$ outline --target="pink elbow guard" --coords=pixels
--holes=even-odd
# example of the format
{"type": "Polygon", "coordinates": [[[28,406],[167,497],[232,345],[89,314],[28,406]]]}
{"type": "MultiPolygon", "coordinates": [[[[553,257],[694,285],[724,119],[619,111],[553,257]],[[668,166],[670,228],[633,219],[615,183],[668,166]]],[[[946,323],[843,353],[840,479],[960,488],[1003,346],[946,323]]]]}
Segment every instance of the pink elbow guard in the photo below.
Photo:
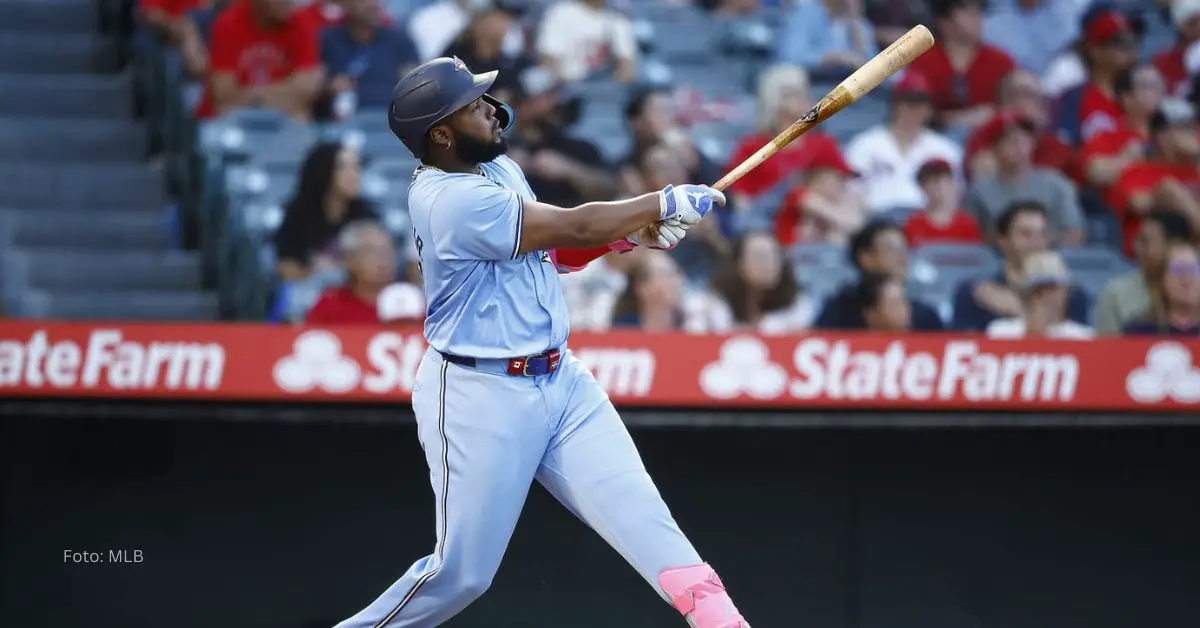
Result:
{"type": "Polygon", "coordinates": [[[668,597],[673,607],[683,615],[694,628],[750,628],[733,603],[716,573],[707,563],[690,566],[666,569],[659,574],[659,584],[668,597]]]}

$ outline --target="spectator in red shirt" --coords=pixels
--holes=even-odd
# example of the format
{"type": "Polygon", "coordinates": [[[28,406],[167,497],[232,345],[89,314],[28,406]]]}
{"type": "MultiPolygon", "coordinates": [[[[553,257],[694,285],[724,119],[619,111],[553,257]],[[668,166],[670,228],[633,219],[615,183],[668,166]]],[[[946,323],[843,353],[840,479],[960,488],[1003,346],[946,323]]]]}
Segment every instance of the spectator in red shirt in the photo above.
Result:
{"type": "Polygon", "coordinates": [[[917,180],[927,199],[927,206],[924,210],[911,215],[903,227],[910,246],[915,248],[928,243],[977,243],[982,241],[980,230],[974,219],[959,208],[961,196],[951,163],[942,159],[930,159],[918,169],[917,180]]]}
{"type": "Polygon", "coordinates": [[[997,88],[1002,78],[1014,69],[1014,61],[1000,49],[982,43],[982,8],[979,0],[936,0],[932,3],[937,35],[935,46],[912,62],[910,70],[923,74],[930,83],[933,102],[939,113],[939,121],[944,125],[962,127],[975,127],[994,115],[997,88]]]}
{"type": "Polygon", "coordinates": [[[1081,146],[1099,133],[1117,129],[1123,113],[1115,95],[1115,83],[1118,76],[1135,64],[1137,51],[1135,34],[1127,18],[1119,12],[1110,9],[1097,11],[1089,15],[1084,25],[1084,55],[1089,74],[1088,82],[1064,92],[1058,104],[1058,134],[1063,141],[1073,146],[1081,146]]]}
{"type": "Polygon", "coordinates": [[[1153,207],[1179,212],[1188,220],[1194,233],[1200,232],[1200,139],[1195,108],[1187,101],[1168,99],[1163,102],[1152,118],[1150,128],[1150,149],[1146,159],[1135,162],[1126,168],[1110,189],[1107,197],[1109,204],[1122,223],[1125,255],[1132,256],[1134,251],[1134,240],[1141,227],[1143,216],[1153,207]]]}
{"type": "Polygon", "coordinates": [[[1154,60],[1154,64],[1166,81],[1168,92],[1176,97],[1183,98],[1187,96],[1191,84],[1191,80],[1185,67],[1184,59],[1185,53],[1190,46],[1200,40],[1200,0],[1174,0],[1171,5],[1171,16],[1178,33],[1177,43],[1171,48],[1159,54],[1154,60]]]}
{"type": "MultiPolygon", "coordinates": [[[[1051,111],[1038,77],[1025,69],[1017,68],[1002,78],[998,89],[996,104],[1001,113],[1012,113],[1029,125],[1035,134],[1035,145],[1033,159],[1035,165],[1069,173],[1077,169],[1077,151],[1060,140],[1051,128],[1051,111]]],[[[969,177],[989,176],[995,172],[996,162],[980,126],[972,132],[966,141],[965,169],[969,177]]]]}
{"type": "MultiPolygon", "coordinates": [[[[731,167],[753,154],[805,113],[813,104],[807,72],[798,66],[779,64],[764,70],[758,79],[756,121],[758,129],[744,138],[733,152],[729,163],[731,167]]],[[[766,192],[797,184],[799,176],[816,154],[829,153],[841,156],[841,152],[835,140],[818,130],[805,134],[740,179],[731,189],[734,193],[749,197],[756,197],[766,192]]]]}
{"type": "Polygon", "coordinates": [[[325,291],[305,317],[305,323],[326,325],[341,324],[370,324],[379,323],[379,298],[382,291],[395,281],[396,267],[396,257],[392,239],[385,230],[373,221],[360,221],[346,226],[338,237],[348,279],[345,285],[325,291]]]}
{"type": "Polygon", "coordinates": [[[800,242],[844,243],[865,223],[868,212],[865,200],[858,192],[849,186],[849,180],[859,176],[838,153],[825,152],[815,156],[808,165],[803,184],[790,191],[785,197],[783,205],[776,217],[776,232],[781,245],[788,246],[800,242]]]}
{"type": "Polygon", "coordinates": [[[295,10],[291,0],[245,0],[233,3],[217,17],[213,25],[211,41],[211,72],[210,89],[197,115],[203,118],[220,115],[240,107],[265,107],[278,110],[296,119],[305,120],[310,118],[313,103],[320,91],[322,80],[317,29],[313,21],[295,10]]]}
{"type": "Polygon", "coordinates": [[[1082,157],[1083,177],[1085,182],[1102,190],[1107,189],[1129,165],[1141,158],[1145,153],[1145,147],[1149,134],[1150,121],[1164,96],[1165,87],[1163,79],[1153,65],[1141,64],[1121,73],[1114,84],[1115,94],[1124,114],[1117,129],[1100,133],[1084,144],[1082,157]]]}

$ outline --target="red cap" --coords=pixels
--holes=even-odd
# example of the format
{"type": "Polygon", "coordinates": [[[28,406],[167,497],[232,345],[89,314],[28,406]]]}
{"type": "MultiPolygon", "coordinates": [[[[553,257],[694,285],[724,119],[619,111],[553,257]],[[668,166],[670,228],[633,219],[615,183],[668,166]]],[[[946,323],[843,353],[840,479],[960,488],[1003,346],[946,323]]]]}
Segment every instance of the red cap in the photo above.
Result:
{"type": "Polygon", "coordinates": [[[856,171],[851,168],[839,151],[829,150],[824,150],[817,153],[808,163],[805,169],[812,171],[823,169],[833,170],[851,177],[858,177],[859,175],[856,171]]]}
{"type": "Polygon", "coordinates": [[[1096,45],[1108,43],[1120,37],[1132,36],[1132,30],[1128,21],[1122,13],[1115,11],[1104,11],[1097,15],[1088,23],[1085,34],[1086,43],[1096,45]]]}
{"type": "Polygon", "coordinates": [[[938,174],[950,174],[954,171],[949,161],[941,158],[932,158],[923,163],[916,174],[916,178],[918,182],[922,182],[928,177],[938,174]]]}
{"type": "Polygon", "coordinates": [[[977,130],[977,136],[983,145],[990,146],[1000,140],[1011,130],[1022,128],[1032,133],[1036,132],[1036,126],[1029,120],[1010,112],[1003,112],[995,116],[977,130]]]}
{"type": "Polygon", "coordinates": [[[909,71],[904,73],[903,77],[893,88],[891,94],[894,99],[903,98],[907,99],[915,97],[920,97],[929,98],[931,91],[929,83],[923,75],[918,72],[909,71]]]}

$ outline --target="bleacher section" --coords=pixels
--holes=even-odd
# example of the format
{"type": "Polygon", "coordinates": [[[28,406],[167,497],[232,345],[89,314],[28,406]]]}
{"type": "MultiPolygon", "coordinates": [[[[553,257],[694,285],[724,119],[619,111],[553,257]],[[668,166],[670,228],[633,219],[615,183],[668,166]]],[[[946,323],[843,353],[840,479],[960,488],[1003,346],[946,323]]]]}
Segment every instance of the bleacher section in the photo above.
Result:
{"type": "MultiPolygon", "coordinates": [[[[138,42],[140,64],[123,64],[121,43],[101,28],[113,20],[91,0],[0,0],[0,241],[4,305],[11,315],[64,317],[109,316],[131,319],[263,319],[271,306],[275,262],[271,242],[306,149],[322,138],[339,137],[361,149],[367,167],[363,185],[399,241],[407,231],[406,190],[415,161],[388,131],[383,111],[361,111],[351,123],[325,127],[302,126],[265,111],[243,111],[197,127],[182,107],[180,63],[174,51],[144,35],[138,42]],[[138,93],[151,133],[132,118],[138,93]],[[163,157],[147,166],[150,152],[163,157]],[[181,241],[198,251],[179,250],[181,241]]],[[[720,22],[692,5],[642,0],[631,4],[643,50],[639,77],[647,84],[684,83],[704,100],[728,102],[743,117],[732,122],[699,122],[690,129],[698,147],[711,159],[724,163],[738,138],[751,129],[755,72],[766,65],[780,19],[775,8],[748,19],[720,22]]],[[[994,252],[980,247],[927,247],[915,252],[911,267],[914,296],[935,305],[948,318],[949,298],[957,282],[997,269],[994,252]]],[[[602,80],[571,86],[585,103],[573,133],[594,141],[608,158],[616,158],[630,150],[621,110],[630,90],[602,80]]],[[[1118,235],[1112,218],[1097,215],[1088,225],[1094,246],[1066,254],[1083,287],[1094,294],[1105,281],[1130,267],[1110,247],[1118,235]]],[[[824,297],[855,276],[841,247],[801,246],[793,252],[798,277],[814,297],[824,297]]],[[[828,121],[823,128],[842,142],[883,119],[887,108],[887,86],[828,121]]],[[[1152,50],[1170,43],[1168,26],[1148,11],[1152,50]]],[[[831,83],[812,86],[816,98],[832,87],[831,83]]]]}

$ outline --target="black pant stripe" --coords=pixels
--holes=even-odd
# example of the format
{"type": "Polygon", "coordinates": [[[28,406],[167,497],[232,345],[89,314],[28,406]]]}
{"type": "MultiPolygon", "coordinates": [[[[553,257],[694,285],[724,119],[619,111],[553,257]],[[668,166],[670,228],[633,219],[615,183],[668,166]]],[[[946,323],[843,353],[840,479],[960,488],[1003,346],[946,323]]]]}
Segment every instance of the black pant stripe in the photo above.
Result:
{"type": "Polygon", "coordinates": [[[435,547],[435,555],[438,560],[438,566],[418,579],[411,589],[383,620],[376,624],[374,628],[383,628],[395,618],[427,581],[437,574],[441,567],[448,525],[447,513],[448,503],[449,468],[448,459],[448,441],[445,429],[445,409],[446,377],[448,362],[443,360],[440,373],[438,430],[442,448],[443,485],[439,497],[440,520],[442,524],[435,547]]]}

